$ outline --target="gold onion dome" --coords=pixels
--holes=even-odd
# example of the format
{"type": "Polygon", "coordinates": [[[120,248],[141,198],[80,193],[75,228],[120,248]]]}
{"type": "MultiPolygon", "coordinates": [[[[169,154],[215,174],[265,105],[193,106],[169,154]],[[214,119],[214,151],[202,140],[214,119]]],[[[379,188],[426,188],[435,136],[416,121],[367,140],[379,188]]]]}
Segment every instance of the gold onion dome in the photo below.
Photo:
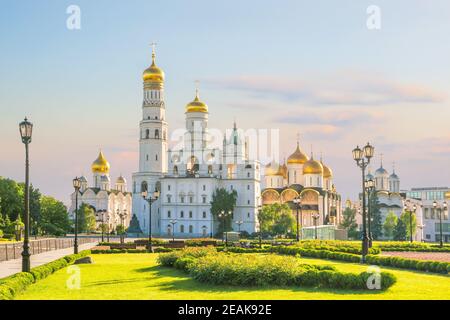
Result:
{"type": "Polygon", "coordinates": [[[297,147],[295,151],[288,157],[287,163],[290,164],[304,164],[309,160],[307,155],[303,153],[299,146],[299,144],[297,141],[297,147]]]}
{"type": "Polygon", "coordinates": [[[311,159],[306,162],[303,167],[303,174],[320,174],[322,175],[324,171],[322,164],[318,161],[314,160],[312,156],[311,155],[311,159]]]}
{"type": "Polygon", "coordinates": [[[109,163],[104,156],[101,150],[97,158],[92,164],[91,168],[93,173],[109,173],[110,165],[109,163]]]}
{"type": "Polygon", "coordinates": [[[323,168],[323,177],[326,178],[331,178],[333,174],[331,168],[330,168],[323,163],[322,158],[320,162],[323,168]]]}
{"type": "Polygon", "coordinates": [[[143,73],[143,78],[144,82],[156,83],[160,83],[159,84],[164,82],[165,75],[163,71],[158,66],[157,67],[155,62],[156,58],[155,52],[153,49],[152,56],[152,63],[150,67],[146,69],[143,73]]]}
{"type": "Polygon", "coordinates": [[[186,105],[186,113],[194,112],[198,112],[207,113],[208,111],[208,107],[204,102],[200,101],[199,96],[198,90],[197,89],[195,99],[191,102],[186,105]]]}
{"type": "Polygon", "coordinates": [[[117,178],[116,182],[119,183],[126,183],[126,182],[125,178],[121,175],[117,178]]]}
{"type": "Polygon", "coordinates": [[[282,175],[280,172],[280,167],[278,164],[274,163],[270,163],[265,166],[265,176],[269,176],[282,175]]]}

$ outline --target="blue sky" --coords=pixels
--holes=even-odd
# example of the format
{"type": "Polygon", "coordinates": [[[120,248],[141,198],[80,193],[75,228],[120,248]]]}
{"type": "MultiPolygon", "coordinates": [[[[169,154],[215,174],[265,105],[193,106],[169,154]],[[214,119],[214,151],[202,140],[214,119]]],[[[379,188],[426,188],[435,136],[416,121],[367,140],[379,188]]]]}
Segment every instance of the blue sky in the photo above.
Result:
{"type": "MultiPolygon", "coordinates": [[[[2,0],[0,10],[0,37],[2,44],[0,52],[0,151],[0,175],[21,180],[23,175],[23,150],[18,137],[17,124],[26,114],[36,125],[32,149],[32,181],[43,190],[67,202],[73,176],[83,173],[90,177],[89,167],[101,146],[111,163],[113,178],[122,172],[130,181],[132,172],[137,169],[137,133],[142,95],[141,73],[150,63],[150,42],[157,41],[157,63],[166,72],[166,99],[170,129],[183,127],[184,105],[193,98],[196,79],[200,80],[201,97],[210,106],[210,126],[224,129],[231,126],[234,118],[242,128],[279,128],[281,133],[281,157],[289,155],[295,147],[296,135],[300,131],[303,149],[309,153],[311,143],[316,153],[323,151],[326,163],[334,170],[337,188],[344,196],[354,198],[358,190],[359,174],[351,158],[351,148],[370,140],[375,145],[377,153],[384,153],[385,165],[389,170],[394,160],[402,182],[402,187],[450,185],[450,139],[449,118],[450,25],[448,1],[205,1],[16,1],[2,0]],[[71,3],[81,7],[81,30],[68,30],[66,9],[71,3]],[[371,31],[366,26],[368,5],[378,5],[381,10],[381,30],[371,31]]],[[[373,170],[380,163],[376,158],[373,170]]]]}

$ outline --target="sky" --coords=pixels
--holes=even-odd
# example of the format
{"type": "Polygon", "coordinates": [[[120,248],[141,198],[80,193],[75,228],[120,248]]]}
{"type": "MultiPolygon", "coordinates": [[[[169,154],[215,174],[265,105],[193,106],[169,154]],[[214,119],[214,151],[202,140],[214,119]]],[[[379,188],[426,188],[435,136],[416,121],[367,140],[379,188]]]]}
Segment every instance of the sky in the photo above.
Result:
{"type": "Polygon", "coordinates": [[[385,168],[391,171],[394,163],[403,188],[434,186],[450,186],[450,41],[450,3],[446,1],[300,1],[236,0],[222,1],[103,1],[0,0],[0,176],[24,181],[24,148],[19,136],[18,124],[26,115],[35,124],[31,146],[31,182],[43,192],[68,203],[74,176],[85,174],[92,182],[90,166],[101,148],[111,165],[112,181],[122,172],[131,186],[131,174],[138,169],[138,126],[141,115],[142,95],[142,72],[151,62],[151,42],[157,42],[157,63],[165,72],[166,115],[170,130],[184,127],[184,106],[194,98],[195,81],[199,80],[201,98],[209,105],[209,127],[223,130],[232,127],[234,119],[241,129],[278,129],[280,133],[280,158],[287,157],[294,151],[298,134],[302,149],[307,153],[323,154],[323,160],[333,171],[337,190],[346,198],[355,199],[360,188],[360,172],[351,157],[352,149],[369,141],[374,145],[376,155],[371,164],[372,171],[379,167],[381,152],[385,168]],[[75,4],[81,9],[80,29],[67,29],[67,7],[75,4]],[[367,8],[374,5],[380,9],[380,29],[368,29],[367,22],[374,13],[367,8]]]}

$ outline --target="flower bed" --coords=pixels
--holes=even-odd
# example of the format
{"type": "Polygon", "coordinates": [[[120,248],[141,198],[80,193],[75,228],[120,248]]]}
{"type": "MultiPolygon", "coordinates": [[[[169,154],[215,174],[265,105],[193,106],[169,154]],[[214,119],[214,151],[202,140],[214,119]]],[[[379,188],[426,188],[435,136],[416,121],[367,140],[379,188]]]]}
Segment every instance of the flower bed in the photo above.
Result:
{"type": "Polygon", "coordinates": [[[14,296],[23,291],[31,284],[50,275],[56,271],[63,268],[81,258],[90,254],[91,250],[86,250],[76,254],[72,254],[51,262],[31,269],[31,272],[21,272],[5,278],[0,279],[0,300],[10,300],[14,298],[14,296]]]}
{"type": "MultiPolygon", "coordinates": [[[[160,254],[157,261],[162,265],[183,270],[199,281],[219,285],[252,286],[300,286],[363,290],[368,289],[367,282],[372,273],[343,273],[338,271],[332,266],[321,266],[301,263],[297,258],[270,254],[266,255],[251,254],[245,255],[218,252],[212,248],[202,248],[198,250],[183,250],[175,252],[160,254]]],[[[387,289],[395,283],[395,276],[389,273],[381,272],[381,289],[387,289]]]]}

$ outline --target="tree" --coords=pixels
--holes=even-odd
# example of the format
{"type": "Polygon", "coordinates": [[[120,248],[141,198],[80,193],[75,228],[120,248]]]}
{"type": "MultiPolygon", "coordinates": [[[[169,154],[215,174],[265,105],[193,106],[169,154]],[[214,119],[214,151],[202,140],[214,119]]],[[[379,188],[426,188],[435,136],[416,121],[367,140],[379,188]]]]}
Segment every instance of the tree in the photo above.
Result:
{"type": "Polygon", "coordinates": [[[292,213],[291,209],[287,203],[283,204],[274,203],[269,205],[264,206],[258,216],[260,227],[262,234],[278,236],[285,235],[289,233],[296,232],[296,220],[292,213]]]}
{"type": "Polygon", "coordinates": [[[383,232],[385,237],[391,239],[393,238],[394,234],[394,230],[397,224],[398,218],[395,214],[395,213],[391,211],[387,214],[383,227],[383,232]]]}
{"type": "Polygon", "coordinates": [[[79,233],[86,232],[90,232],[95,231],[96,225],[96,221],[94,209],[86,203],[82,203],[78,210],[78,231],[79,233]]]}
{"type": "Polygon", "coordinates": [[[402,220],[403,219],[398,219],[398,221],[394,229],[393,236],[394,240],[398,241],[402,241],[406,240],[406,234],[407,236],[406,230],[406,226],[402,220]]]}
{"type": "MultiPolygon", "coordinates": [[[[41,204],[40,200],[42,195],[39,189],[33,188],[35,187],[31,184],[29,188],[29,194],[30,216],[30,220],[31,234],[36,234],[37,230],[40,226],[41,214],[41,204]]],[[[25,194],[24,193],[25,185],[24,183],[18,183],[19,188],[20,186],[21,193],[25,194]]],[[[22,211],[22,219],[23,217],[23,212],[25,211],[22,211]]]]}
{"type": "Polygon", "coordinates": [[[340,225],[343,229],[347,230],[347,231],[349,238],[354,239],[358,239],[359,237],[360,232],[358,231],[358,227],[356,219],[356,210],[349,207],[347,207],[343,212],[343,219],[340,225]]]}
{"type": "Polygon", "coordinates": [[[13,180],[0,177],[0,205],[2,212],[3,217],[8,216],[10,220],[15,221],[24,208],[23,193],[23,189],[13,180]]]}
{"type": "Polygon", "coordinates": [[[50,235],[54,235],[58,236],[65,235],[69,231],[70,227],[70,223],[66,206],[61,202],[52,197],[48,196],[42,196],[40,199],[40,220],[38,224],[40,230],[45,234],[50,235]]]}
{"type": "Polygon", "coordinates": [[[223,219],[219,219],[218,216],[222,211],[227,212],[234,212],[235,207],[237,198],[237,193],[235,189],[230,192],[223,188],[219,188],[214,191],[212,198],[211,205],[211,213],[213,216],[214,220],[219,220],[219,227],[218,229],[219,233],[223,230],[229,230],[229,226],[231,226],[231,222],[233,218],[230,214],[225,220],[223,219]]]}
{"type": "Polygon", "coordinates": [[[382,219],[379,200],[376,192],[371,192],[371,196],[369,197],[369,201],[368,205],[370,209],[371,221],[371,230],[372,236],[374,240],[378,240],[382,235],[383,227],[382,219]]]}
{"type": "Polygon", "coordinates": [[[410,239],[411,235],[411,226],[412,228],[412,236],[414,237],[416,233],[417,225],[417,221],[416,216],[413,212],[410,216],[410,212],[409,211],[407,212],[405,211],[401,214],[400,219],[401,220],[402,220],[405,226],[406,230],[406,239],[410,239]],[[412,221],[412,226],[411,224],[412,221]]]}

